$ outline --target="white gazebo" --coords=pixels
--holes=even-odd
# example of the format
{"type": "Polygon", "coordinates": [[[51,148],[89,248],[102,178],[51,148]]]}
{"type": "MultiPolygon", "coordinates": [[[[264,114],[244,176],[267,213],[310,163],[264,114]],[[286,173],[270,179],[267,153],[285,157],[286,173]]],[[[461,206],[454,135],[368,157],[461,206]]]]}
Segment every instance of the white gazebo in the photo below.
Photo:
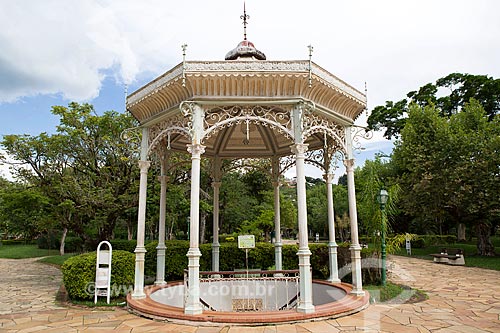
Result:
{"type": "Polygon", "coordinates": [[[338,159],[343,159],[347,174],[351,237],[352,281],[352,295],[362,296],[361,259],[355,197],[353,145],[354,136],[361,132],[353,123],[366,107],[366,96],[362,93],[311,61],[312,46],[308,60],[294,61],[270,61],[247,40],[245,35],[245,39],[226,55],[226,61],[185,61],[181,63],[127,97],[127,108],[139,122],[142,130],[142,141],[140,153],[140,182],[134,291],[131,296],[132,300],[144,298],[145,220],[147,177],[151,156],[155,153],[161,164],[161,181],[159,237],[156,285],[164,285],[165,244],[166,170],[170,151],[188,152],[191,156],[190,245],[188,253],[188,281],[185,293],[184,313],[188,315],[202,314],[203,310],[200,299],[199,262],[200,258],[199,239],[200,158],[211,158],[213,186],[213,224],[212,271],[219,271],[219,243],[218,239],[219,203],[218,199],[222,173],[221,166],[223,160],[248,159],[269,159],[271,163],[275,198],[275,270],[282,270],[279,202],[280,176],[293,166],[296,170],[298,223],[300,296],[296,309],[299,313],[314,313],[310,259],[311,253],[308,246],[305,164],[310,163],[323,170],[327,186],[330,270],[329,282],[339,283],[335,234],[332,188],[333,174],[338,159]]]}

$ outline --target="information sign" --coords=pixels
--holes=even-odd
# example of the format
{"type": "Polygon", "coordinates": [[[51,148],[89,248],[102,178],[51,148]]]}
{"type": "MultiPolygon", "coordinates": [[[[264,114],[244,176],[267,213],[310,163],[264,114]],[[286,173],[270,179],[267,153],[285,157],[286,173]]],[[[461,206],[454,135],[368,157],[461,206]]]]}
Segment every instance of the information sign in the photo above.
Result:
{"type": "Polygon", "coordinates": [[[244,249],[255,248],[255,236],[253,235],[241,235],[239,236],[238,237],[238,248],[244,249]]]}

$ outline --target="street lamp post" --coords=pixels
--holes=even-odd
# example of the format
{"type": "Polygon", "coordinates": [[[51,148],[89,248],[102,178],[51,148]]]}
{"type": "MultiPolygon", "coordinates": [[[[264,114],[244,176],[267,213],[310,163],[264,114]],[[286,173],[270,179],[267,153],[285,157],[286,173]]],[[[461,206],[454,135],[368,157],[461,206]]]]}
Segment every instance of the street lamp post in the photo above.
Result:
{"type": "Polygon", "coordinates": [[[388,192],[382,188],[377,196],[377,200],[380,205],[381,213],[382,217],[381,238],[381,256],[382,266],[381,273],[382,285],[385,286],[386,284],[386,246],[385,242],[386,224],[386,218],[385,207],[387,203],[389,196],[388,192]]]}

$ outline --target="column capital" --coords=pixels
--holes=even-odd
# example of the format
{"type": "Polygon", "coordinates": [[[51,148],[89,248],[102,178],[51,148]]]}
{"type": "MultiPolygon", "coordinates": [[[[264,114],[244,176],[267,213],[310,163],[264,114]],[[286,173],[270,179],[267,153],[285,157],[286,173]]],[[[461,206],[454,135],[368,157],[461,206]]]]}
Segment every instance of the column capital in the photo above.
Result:
{"type": "Polygon", "coordinates": [[[351,172],[352,172],[354,168],[354,164],[355,160],[353,159],[345,159],[343,162],[346,168],[346,171],[351,172]]]}
{"type": "Polygon", "coordinates": [[[149,168],[151,164],[151,162],[150,161],[146,161],[140,160],[138,161],[139,167],[141,172],[147,172],[147,171],[149,168]]]}
{"type": "Polygon", "coordinates": [[[332,184],[334,179],[334,176],[336,176],[332,173],[327,173],[323,175],[323,177],[327,184],[332,184]]]}
{"type": "Polygon", "coordinates": [[[292,153],[296,154],[298,158],[299,157],[303,157],[306,152],[307,152],[308,148],[308,144],[301,143],[297,143],[293,145],[291,145],[291,149],[292,153]]]}
{"type": "Polygon", "coordinates": [[[187,151],[193,155],[193,157],[198,157],[205,152],[205,146],[200,144],[188,144],[187,147],[187,151]]]}
{"type": "Polygon", "coordinates": [[[220,187],[222,183],[219,181],[213,181],[211,184],[212,187],[215,188],[220,188],[220,187]]]}

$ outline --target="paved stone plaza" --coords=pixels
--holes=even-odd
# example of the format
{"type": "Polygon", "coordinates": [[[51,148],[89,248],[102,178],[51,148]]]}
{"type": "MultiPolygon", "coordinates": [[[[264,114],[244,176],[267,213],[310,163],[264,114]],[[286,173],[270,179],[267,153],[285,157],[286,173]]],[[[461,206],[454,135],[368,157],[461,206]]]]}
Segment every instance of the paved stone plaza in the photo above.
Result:
{"type": "Polygon", "coordinates": [[[317,332],[395,332],[500,332],[500,272],[475,268],[448,266],[417,259],[400,257],[390,257],[391,273],[391,280],[425,290],[429,296],[428,300],[412,304],[376,304],[361,312],[351,316],[336,319],[296,324],[249,327],[233,326],[203,327],[157,322],[135,316],[122,309],[108,310],[93,310],[57,305],[54,300],[61,281],[61,273],[57,268],[36,262],[36,259],[13,260],[0,259],[0,269],[2,276],[0,283],[0,332],[100,332],[104,330],[123,332],[186,332],[201,333],[222,332],[226,333],[247,332],[317,332]]]}

